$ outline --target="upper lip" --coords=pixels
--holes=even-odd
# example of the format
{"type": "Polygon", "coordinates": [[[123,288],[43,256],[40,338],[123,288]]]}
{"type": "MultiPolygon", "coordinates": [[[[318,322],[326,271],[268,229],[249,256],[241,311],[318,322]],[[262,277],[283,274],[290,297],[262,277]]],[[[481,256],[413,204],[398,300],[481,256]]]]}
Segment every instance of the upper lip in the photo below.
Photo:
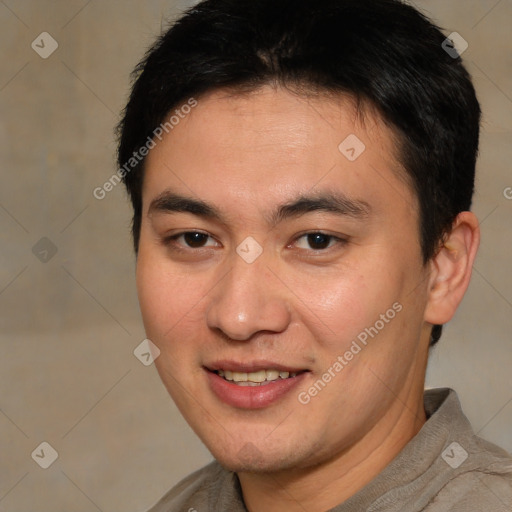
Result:
{"type": "Polygon", "coordinates": [[[283,372],[296,373],[306,371],[308,370],[305,368],[295,367],[271,361],[261,360],[249,362],[239,362],[231,360],[220,360],[204,365],[205,368],[211,371],[226,370],[234,372],[249,373],[256,372],[262,370],[268,370],[272,369],[283,372]]]}

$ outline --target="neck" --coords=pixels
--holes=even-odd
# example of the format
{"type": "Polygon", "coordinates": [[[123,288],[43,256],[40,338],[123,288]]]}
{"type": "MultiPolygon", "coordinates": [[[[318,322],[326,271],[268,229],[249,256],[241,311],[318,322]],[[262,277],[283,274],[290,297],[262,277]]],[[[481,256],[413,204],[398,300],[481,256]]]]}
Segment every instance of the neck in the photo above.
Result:
{"type": "Polygon", "coordinates": [[[379,423],[362,438],[353,445],[337,454],[333,458],[313,467],[264,474],[246,473],[238,473],[245,503],[249,512],[275,512],[285,510],[292,512],[303,512],[307,510],[311,512],[322,512],[342,503],[355,494],[378,475],[419,431],[426,420],[423,404],[423,387],[419,390],[411,390],[408,396],[397,397],[393,405],[379,423]]]}

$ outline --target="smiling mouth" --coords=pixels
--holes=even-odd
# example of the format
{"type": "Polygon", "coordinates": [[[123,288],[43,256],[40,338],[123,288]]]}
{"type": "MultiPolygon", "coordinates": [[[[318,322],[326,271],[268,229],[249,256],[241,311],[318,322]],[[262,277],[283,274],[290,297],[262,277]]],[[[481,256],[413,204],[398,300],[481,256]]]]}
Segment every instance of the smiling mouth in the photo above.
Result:
{"type": "Polygon", "coordinates": [[[269,384],[276,381],[290,379],[295,377],[304,371],[295,372],[281,371],[273,369],[269,369],[267,370],[261,370],[254,372],[240,372],[225,370],[216,370],[214,372],[225,380],[239,386],[260,386],[269,384]]]}

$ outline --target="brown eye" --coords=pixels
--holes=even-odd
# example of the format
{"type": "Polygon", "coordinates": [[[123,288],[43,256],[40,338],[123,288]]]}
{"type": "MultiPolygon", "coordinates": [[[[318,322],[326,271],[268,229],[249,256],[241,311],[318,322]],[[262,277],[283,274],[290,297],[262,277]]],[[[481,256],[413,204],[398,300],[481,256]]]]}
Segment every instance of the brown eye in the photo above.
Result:
{"type": "Polygon", "coordinates": [[[198,248],[203,247],[209,238],[206,234],[198,232],[189,232],[183,234],[183,240],[189,247],[194,248],[198,248]]]}
{"type": "Polygon", "coordinates": [[[213,247],[218,245],[212,237],[206,233],[200,232],[191,231],[187,232],[183,232],[167,237],[163,240],[166,246],[175,246],[176,248],[189,249],[197,249],[213,247]]]}
{"type": "Polygon", "coordinates": [[[312,234],[307,234],[307,241],[309,245],[312,249],[319,250],[324,249],[328,247],[333,237],[322,233],[316,233],[312,234]]]}
{"type": "Polygon", "coordinates": [[[335,236],[320,232],[313,232],[311,233],[306,233],[296,239],[295,246],[303,250],[307,250],[320,251],[328,249],[337,244],[342,245],[346,241],[335,236]]]}

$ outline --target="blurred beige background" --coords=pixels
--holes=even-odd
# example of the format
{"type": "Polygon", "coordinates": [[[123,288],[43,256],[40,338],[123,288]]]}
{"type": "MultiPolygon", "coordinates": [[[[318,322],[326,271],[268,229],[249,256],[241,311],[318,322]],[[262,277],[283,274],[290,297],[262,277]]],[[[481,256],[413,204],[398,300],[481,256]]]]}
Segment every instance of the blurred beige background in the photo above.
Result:
{"type": "MultiPolygon", "coordinates": [[[[132,353],[144,337],[135,291],[134,260],[129,233],[130,211],[123,187],[118,186],[101,201],[93,198],[93,189],[103,184],[116,169],[113,129],[128,95],[130,71],[166,22],[194,2],[153,0],[0,0],[0,136],[1,172],[0,205],[0,347],[0,512],[57,512],[116,511],[133,512],[145,510],[182,477],[210,460],[210,455],[185,424],[161,385],[153,366],[144,366],[132,353]],[[52,451],[40,443],[48,442],[59,457],[47,470],[35,463],[42,448],[47,461],[52,451]],[[57,43],[59,48],[46,59],[40,57],[57,43]]],[[[484,113],[481,152],[474,209],[482,222],[483,242],[468,295],[431,357],[427,386],[453,386],[459,393],[466,414],[480,435],[512,451],[512,351],[511,347],[512,317],[512,169],[512,40],[510,36],[511,0],[414,1],[449,33],[457,30],[470,44],[464,58],[476,84],[484,113]]]]}

